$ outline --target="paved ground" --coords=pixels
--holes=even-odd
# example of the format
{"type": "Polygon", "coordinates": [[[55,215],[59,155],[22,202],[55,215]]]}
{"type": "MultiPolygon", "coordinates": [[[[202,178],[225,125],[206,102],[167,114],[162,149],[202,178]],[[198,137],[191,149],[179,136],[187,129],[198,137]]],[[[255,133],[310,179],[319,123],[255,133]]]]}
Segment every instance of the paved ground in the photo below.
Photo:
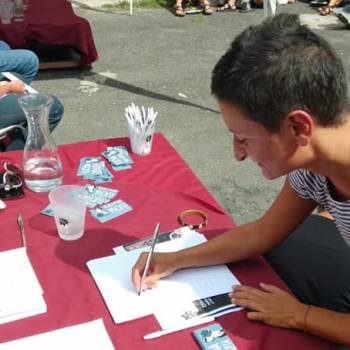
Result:
{"type": "MultiPolygon", "coordinates": [[[[63,101],[66,110],[64,119],[53,135],[59,144],[81,140],[121,136],[127,133],[123,109],[132,102],[139,105],[152,106],[158,111],[157,130],[163,132],[222,206],[231,213],[237,223],[243,223],[258,216],[271,202],[281,185],[281,181],[268,182],[263,179],[258,168],[250,162],[239,164],[232,160],[231,137],[224,127],[219,115],[216,101],[211,97],[209,88],[211,71],[218,58],[225,52],[233,38],[248,25],[257,23],[262,20],[262,9],[249,14],[231,13],[217,13],[208,17],[198,15],[176,18],[167,10],[135,10],[133,16],[129,16],[128,12],[108,13],[97,9],[75,8],[77,14],[88,19],[92,27],[100,58],[90,71],[68,70],[41,72],[33,85],[36,89],[57,95],[63,101]]],[[[350,71],[350,55],[349,32],[335,17],[321,18],[303,2],[294,5],[280,6],[280,10],[303,14],[302,18],[322,35],[331,41],[344,60],[347,71],[350,71]]],[[[88,4],[98,0],[82,0],[78,2],[88,4]]]]}

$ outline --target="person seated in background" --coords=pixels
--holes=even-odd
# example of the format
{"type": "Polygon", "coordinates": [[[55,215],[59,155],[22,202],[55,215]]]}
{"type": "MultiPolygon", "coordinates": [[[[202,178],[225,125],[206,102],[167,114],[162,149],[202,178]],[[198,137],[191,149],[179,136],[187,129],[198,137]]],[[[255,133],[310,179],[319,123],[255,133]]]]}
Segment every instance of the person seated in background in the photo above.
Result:
{"type": "Polygon", "coordinates": [[[0,72],[11,72],[20,75],[25,83],[29,85],[32,81],[36,75],[39,67],[39,62],[38,58],[35,53],[29,50],[23,49],[12,49],[5,41],[0,41],[0,72]]]}
{"type": "Polygon", "coordinates": [[[342,62],[328,42],[300,22],[298,16],[284,13],[247,28],[235,38],[230,47],[214,67],[211,86],[212,92],[217,99],[224,122],[232,137],[235,158],[240,161],[250,158],[258,165],[265,178],[270,180],[286,176],[283,187],[275,200],[265,214],[253,222],[236,227],[200,245],[172,253],[155,253],[152,258],[148,275],[140,285],[148,254],[142,253],[132,269],[132,279],[136,288],[154,288],[158,280],[180,269],[221,264],[240,261],[263,254],[268,262],[285,282],[294,295],[262,280],[257,286],[235,285],[230,295],[232,303],[246,308],[246,315],[249,320],[262,322],[268,325],[307,332],[346,346],[350,346],[350,133],[350,104],[345,71],[342,62]],[[311,214],[319,205],[330,213],[334,220],[311,214]]]}
{"type": "MultiPolygon", "coordinates": [[[[183,5],[183,0],[176,0],[175,4],[173,7],[174,15],[180,17],[184,17],[186,13],[185,9],[183,5]]],[[[209,2],[209,0],[199,0],[199,8],[202,10],[197,12],[201,12],[205,15],[211,15],[213,12],[212,8],[209,2]]],[[[192,7],[194,4],[193,2],[189,0],[189,3],[192,7]]]]}
{"type": "MultiPolygon", "coordinates": [[[[0,151],[14,150],[23,148],[25,142],[22,133],[16,131],[7,133],[6,135],[1,134],[1,130],[12,125],[19,125],[26,126],[26,116],[18,103],[18,99],[21,94],[25,93],[25,84],[30,84],[38,71],[39,61],[36,55],[29,50],[13,50],[4,42],[0,41],[0,72],[11,72],[17,76],[20,80],[12,81],[8,81],[0,79],[0,151]]],[[[53,131],[63,117],[64,110],[62,103],[54,96],[54,102],[49,114],[49,118],[48,122],[50,131],[53,131]]]]}

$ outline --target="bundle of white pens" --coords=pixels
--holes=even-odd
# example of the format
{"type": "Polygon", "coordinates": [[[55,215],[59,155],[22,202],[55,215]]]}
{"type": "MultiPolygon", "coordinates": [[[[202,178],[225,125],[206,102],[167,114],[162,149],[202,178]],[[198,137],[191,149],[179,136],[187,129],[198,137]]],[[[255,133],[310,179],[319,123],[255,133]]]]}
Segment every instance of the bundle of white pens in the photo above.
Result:
{"type": "Polygon", "coordinates": [[[141,109],[133,103],[125,108],[125,115],[127,120],[128,126],[129,136],[131,145],[131,149],[133,153],[144,156],[149,154],[151,151],[156,118],[158,113],[154,111],[153,107],[147,107],[147,109],[142,106],[141,109]]]}

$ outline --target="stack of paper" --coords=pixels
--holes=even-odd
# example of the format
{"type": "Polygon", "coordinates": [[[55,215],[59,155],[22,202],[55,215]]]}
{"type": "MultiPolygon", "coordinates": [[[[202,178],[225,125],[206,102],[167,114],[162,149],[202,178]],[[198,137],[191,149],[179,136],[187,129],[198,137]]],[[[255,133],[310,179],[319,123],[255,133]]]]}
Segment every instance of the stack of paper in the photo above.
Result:
{"type": "Polygon", "coordinates": [[[25,350],[29,349],[42,350],[82,349],[87,350],[113,350],[114,348],[112,343],[107,333],[102,320],[97,320],[78,325],[68,327],[41,334],[12,341],[6,343],[0,344],[0,350],[25,350]]]}
{"type": "Polygon", "coordinates": [[[43,291],[36,276],[28,257],[25,248],[19,248],[6,251],[0,253],[0,324],[42,313],[47,311],[46,303],[43,297],[43,291]]]}
{"type": "MultiPolygon", "coordinates": [[[[170,310],[168,305],[178,305],[183,311],[183,304],[232,291],[232,285],[240,283],[225,265],[188,269],[178,271],[166,278],[160,280],[156,288],[146,291],[139,296],[131,280],[131,270],[141,252],[149,249],[141,244],[134,244],[131,250],[122,246],[114,248],[115,255],[89,261],[87,264],[104,299],[115,323],[121,323],[154,313],[157,314],[157,310],[170,310]]],[[[172,239],[157,243],[155,248],[155,252],[171,252],[197,245],[206,241],[204,236],[186,227],[174,231],[172,239]]]]}

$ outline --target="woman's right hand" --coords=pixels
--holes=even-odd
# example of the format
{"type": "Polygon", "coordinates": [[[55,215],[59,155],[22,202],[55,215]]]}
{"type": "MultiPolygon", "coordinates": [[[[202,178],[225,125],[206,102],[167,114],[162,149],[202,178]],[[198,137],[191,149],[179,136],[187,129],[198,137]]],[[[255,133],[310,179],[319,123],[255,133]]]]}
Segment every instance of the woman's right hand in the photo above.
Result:
{"type": "Polygon", "coordinates": [[[14,80],[10,82],[10,92],[17,93],[22,93],[22,95],[25,91],[25,85],[23,81],[19,80],[14,80]]]}
{"type": "MultiPolygon", "coordinates": [[[[171,274],[179,268],[176,265],[177,260],[176,253],[154,253],[150,264],[147,276],[144,278],[143,282],[142,289],[153,288],[156,286],[158,280],[167,276],[171,274]]],[[[132,281],[136,288],[139,289],[143,272],[145,267],[146,262],[148,253],[144,251],[139,257],[132,269],[132,281]]]]}
{"type": "Polygon", "coordinates": [[[2,93],[0,94],[14,93],[18,93],[23,94],[25,91],[25,84],[20,80],[15,80],[11,81],[4,81],[0,82],[1,91],[2,93]]]}

